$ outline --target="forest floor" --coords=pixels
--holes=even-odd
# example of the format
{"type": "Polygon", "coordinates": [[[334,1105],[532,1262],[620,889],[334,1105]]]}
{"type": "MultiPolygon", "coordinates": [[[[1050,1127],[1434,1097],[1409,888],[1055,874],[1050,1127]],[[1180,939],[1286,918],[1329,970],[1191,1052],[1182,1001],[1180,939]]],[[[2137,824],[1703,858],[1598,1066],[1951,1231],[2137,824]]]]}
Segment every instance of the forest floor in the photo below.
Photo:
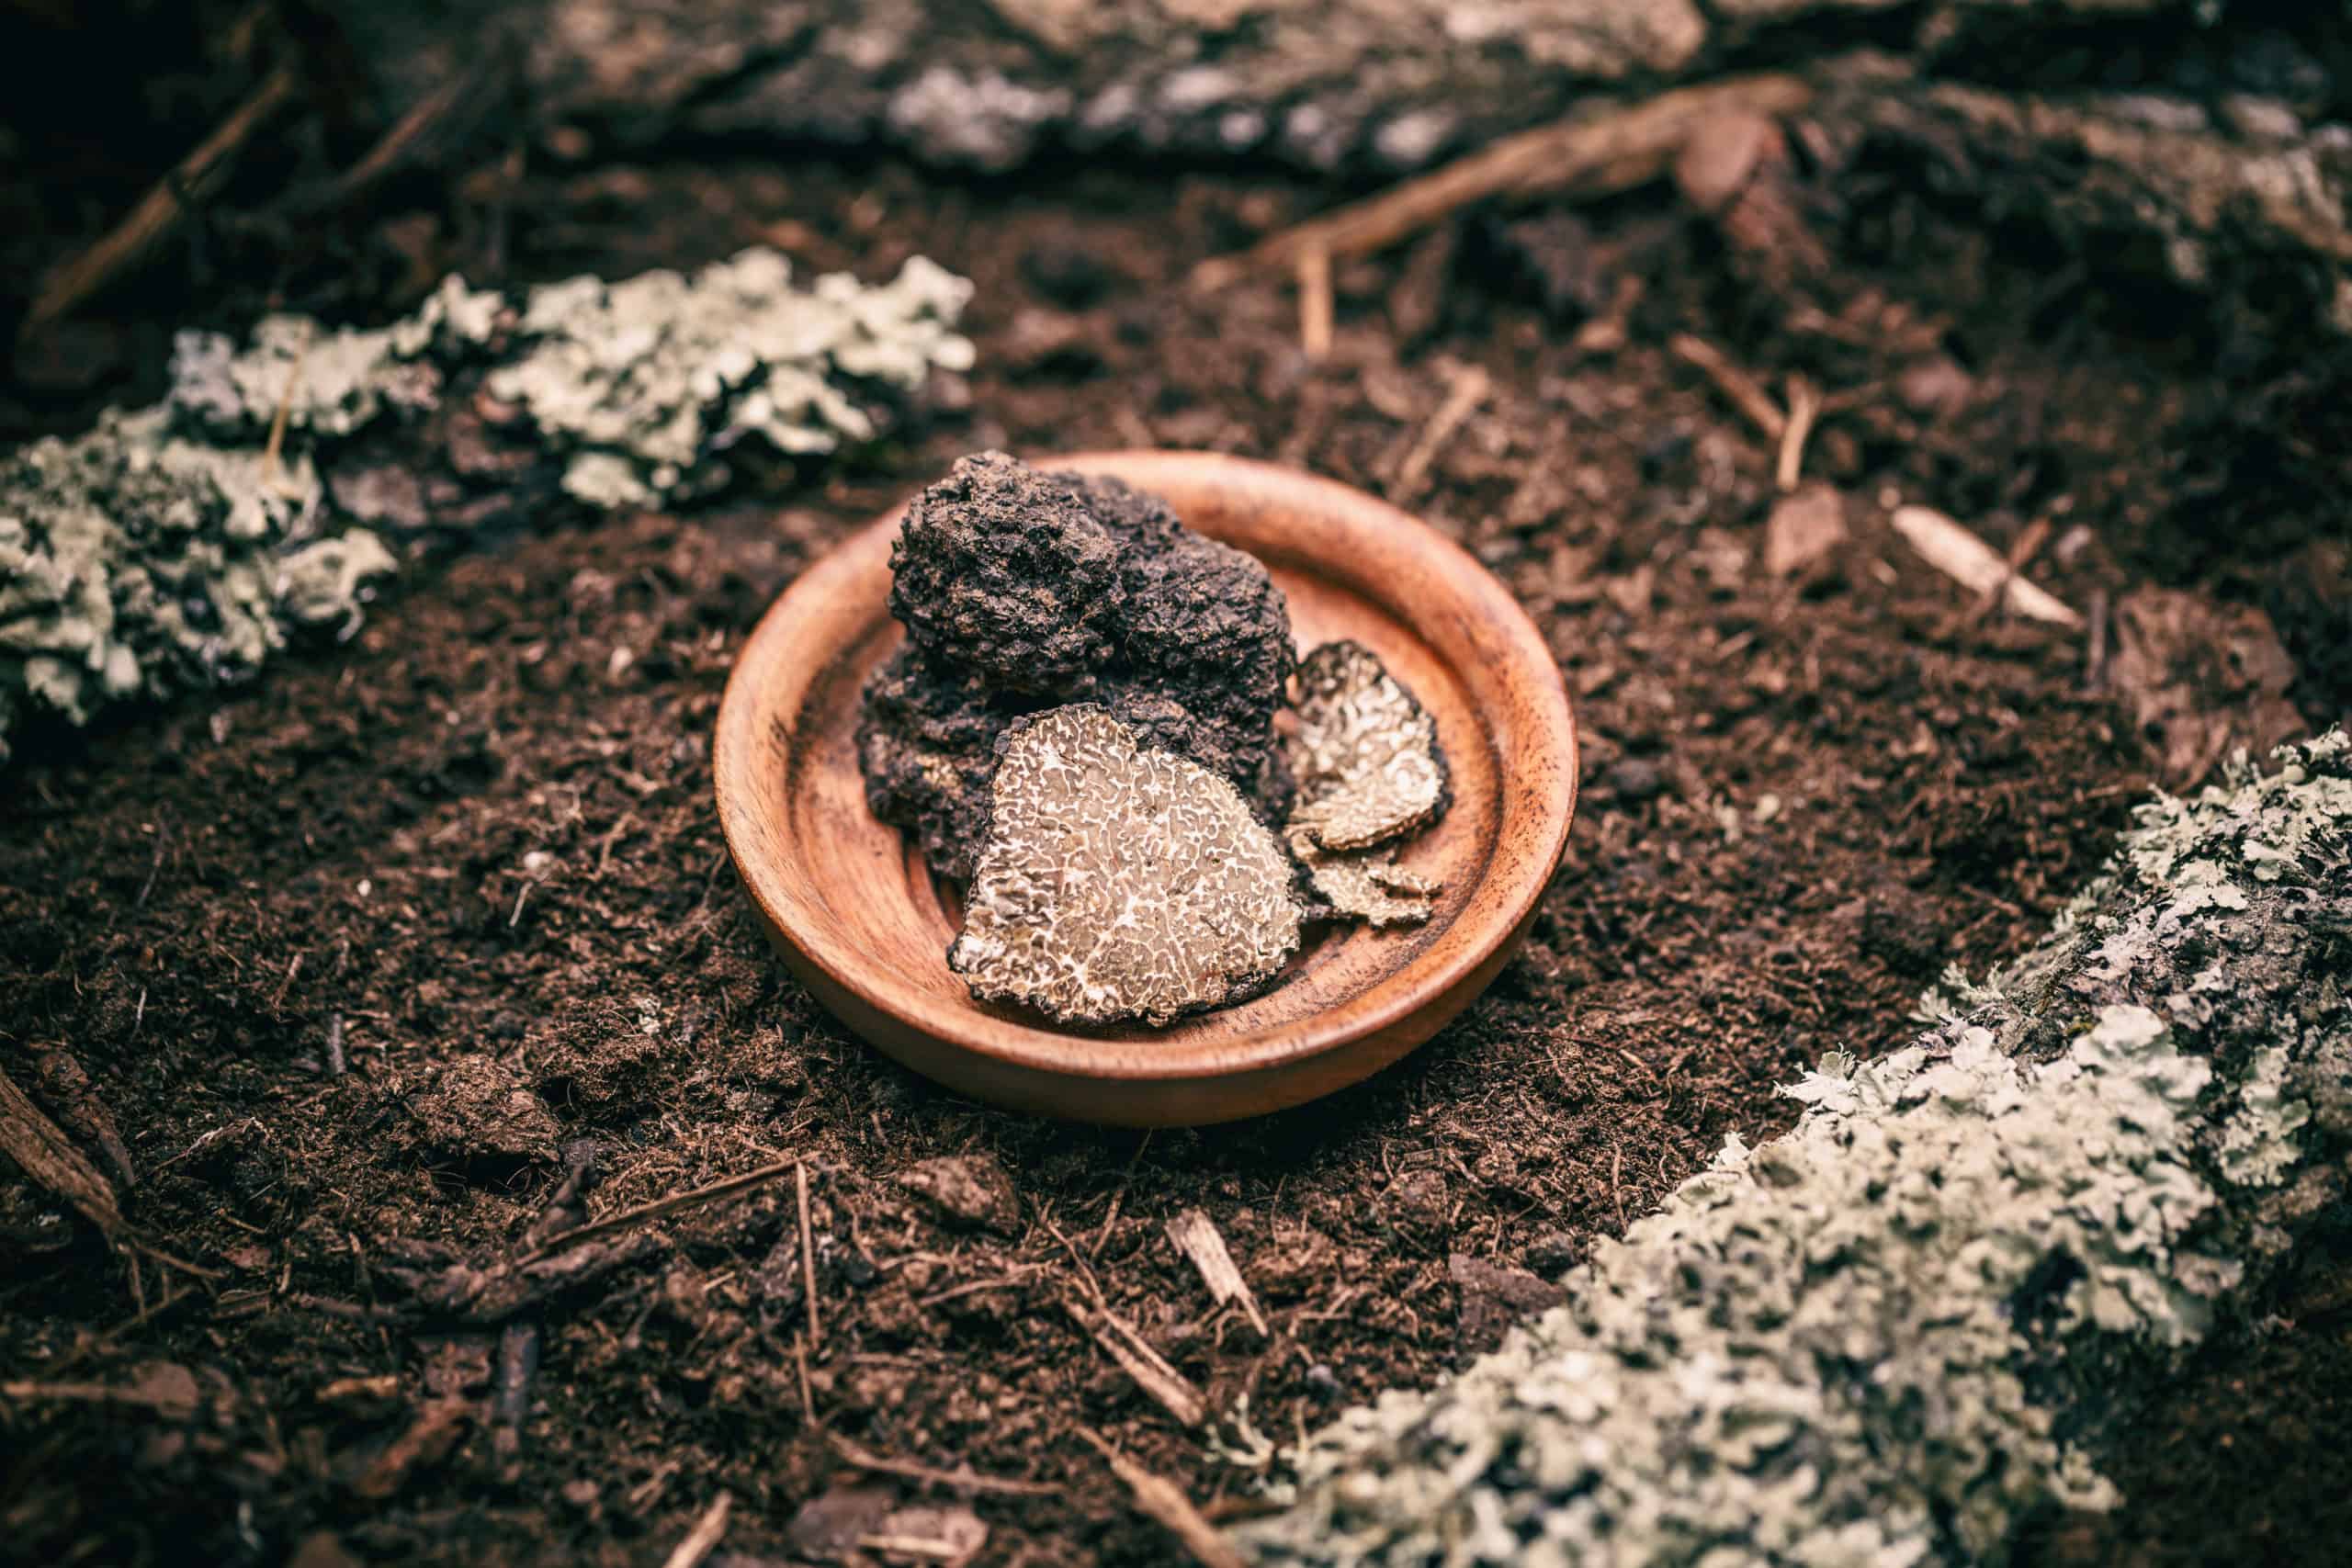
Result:
{"type": "MultiPolygon", "coordinates": [[[[1221,1518],[1255,1507],[1258,1473],[1177,1424],[1065,1309],[1099,1295],[1208,1398],[1227,1450],[1242,1422],[1282,1442],[1385,1388],[1441,1379],[1722,1145],[1789,1124],[1782,1085],[1834,1046],[1871,1055],[1904,1043],[1922,988],[2020,952],[2096,869],[2133,804],[2181,761],[2182,734],[2140,725],[2105,640],[1985,610],[1888,528],[1893,498],[1939,506],[2003,550],[2048,515],[2028,574],[2080,609],[2165,585],[2201,605],[2267,607],[2300,659],[2341,610],[2341,513],[2277,502],[2253,528],[2212,499],[2242,450],[2294,441],[2295,398],[2251,405],[2166,301],[2086,276],[1911,199],[1859,187],[1829,230],[1847,314],[1805,329],[1660,194],[1509,226],[1481,215],[1338,275],[1334,352],[1310,363],[1284,281],[1193,293],[1185,270],[1329,199],[1280,178],[1054,170],[1015,185],[939,181],[899,166],[784,168],[720,148],[695,158],[527,173],[473,226],[389,209],[338,288],[279,287],[286,304],[381,319],[449,266],[508,282],[697,265],[757,242],[876,278],[918,251],[976,279],[970,407],[801,484],[780,473],[694,513],[522,527],[416,577],[346,645],[289,659],[260,682],[30,747],[0,783],[0,1053],[70,1050],[122,1129],[141,1255],[40,1231],[37,1193],[0,1176],[0,1375],[53,1392],[0,1398],[0,1556],[30,1562],[656,1562],[725,1492],[729,1551],[767,1558],[834,1552],[926,1489],[849,1453],[1035,1483],[973,1495],[988,1562],[1141,1563],[1174,1554],[1077,1430],[1096,1429],[1221,1518]],[[770,953],[730,874],[711,801],[708,738],[729,662],[760,612],[809,560],[963,452],[1149,446],[1228,450],[1299,465],[1388,496],[1471,547],[1516,592],[1560,659],[1584,735],[1584,789],[1568,856],[1521,954],[1459,1022],[1395,1069],[1317,1105],[1259,1122],[1150,1136],[1054,1124],[966,1103],[888,1064],[819,1010],[770,953]],[[423,1309],[401,1281],[425,1250],[490,1265],[540,1218],[575,1140],[598,1145],[600,1215],[779,1161],[805,1162],[809,1257],[791,1175],[662,1221],[649,1248],[503,1325],[423,1309]],[[1833,400],[1805,459],[1846,535],[1785,575],[1768,569],[1777,452],[1669,343],[1708,340],[1774,393],[1799,369],[1833,400]],[[1197,1208],[1222,1232],[1269,1328],[1215,1303],[1164,1226],[1197,1208]],[[538,1354],[523,1403],[497,1411],[501,1348],[538,1354]],[[1450,431],[1431,422],[1480,373],[1486,389],[1450,431]]],[[[2059,1563],[2333,1561],[2352,1483],[2352,1273],[2319,1258],[2255,1337],[2215,1347],[2101,1461],[2132,1501],[2116,1515],[2051,1519],[2029,1554],[2059,1563]]],[[[148,397],[174,299],[125,297],[77,327],[119,369],[0,396],[12,433],[99,397],[148,397]]],[[[2247,697],[2222,654],[2175,694],[2189,730],[2247,697]]],[[[2342,676],[2306,658],[2295,697],[2312,722],[2344,711],[2342,676]]],[[[259,288],[207,297],[223,325],[251,319],[259,288]]]]}

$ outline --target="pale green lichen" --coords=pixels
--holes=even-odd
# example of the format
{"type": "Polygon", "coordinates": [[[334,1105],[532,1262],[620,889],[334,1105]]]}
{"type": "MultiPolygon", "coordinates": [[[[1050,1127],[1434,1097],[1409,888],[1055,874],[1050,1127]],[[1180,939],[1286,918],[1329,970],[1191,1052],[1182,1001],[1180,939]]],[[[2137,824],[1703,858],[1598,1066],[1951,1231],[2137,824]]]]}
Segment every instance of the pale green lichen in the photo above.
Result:
{"type": "MultiPolygon", "coordinates": [[[[307,586],[319,562],[279,561],[277,546],[309,527],[321,504],[321,484],[308,462],[266,465],[257,453],[225,451],[171,437],[164,410],[107,414],[93,434],[74,441],[42,439],[0,461],[0,761],[21,709],[39,705],[79,725],[111,701],[232,682],[247,674],[286,642],[277,574],[290,565],[307,586]]],[[[376,558],[348,550],[334,577],[344,604],[325,619],[356,615],[376,558]]]]}
{"type": "Polygon", "coordinates": [[[1752,1150],[1734,1136],[1715,1162],[1566,1281],[1570,1299],[1433,1393],[1392,1393],[1344,1417],[1301,1451],[1295,1506],[1237,1534],[1261,1561],[1327,1563],[1774,1563],[1899,1565],[1995,1557],[2030,1516],[2114,1500],[2090,1457],[2143,1390],[2188,1347],[2259,1305],[2256,1286],[2312,1217],[2342,1202],[2352,1119],[2352,1014],[2331,976],[2352,916],[2352,773],[2340,735],[2286,751],[2272,775],[2235,765],[2222,787],[2144,807],[2116,862],[2039,949],[1977,987],[1912,1046],[1867,1066],[1837,1051],[1787,1092],[1807,1105],[1793,1131],[1752,1150]]]}
{"type": "MultiPolygon", "coordinates": [[[[326,477],[379,425],[426,415],[481,381],[504,442],[560,467],[566,492],[601,509],[670,502],[707,493],[726,482],[728,452],[751,439],[789,455],[824,454],[876,436],[885,410],[916,401],[933,373],[967,368],[972,346],[952,330],[971,286],[918,256],[878,288],[831,275],[796,289],[784,256],[755,248],[688,278],[661,271],[613,286],[589,277],[534,288],[518,299],[448,277],[413,315],[382,329],[331,329],[296,315],[265,318],[243,349],[215,333],[180,333],[164,402],[133,412],[109,411],[87,436],[40,441],[0,458],[0,761],[18,721],[41,709],[80,725],[108,703],[241,681],[302,632],[350,635],[376,584],[399,568],[381,537],[339,515],[326,477]]],[[[465,484],[448,483],[454,520],[471,516],[465,484]]]]}
{"type": "Polygon", "coordinates": [[[724,475],[723,454],[751,436],[786,455],[822,454],[878,434],[858,394],[863,383],[916,391],[934,368],[961,372],[972,366],[973,347],[952,331],[972,286],[922,257],[911,258],[888,285],[868,288],[842,274],[820,277],[810,291],[793,288],[788,261],[774,251],[753,249],[688,277],[661,270],[613,286],[588,276],[533,290],[519,322],[527,351],[488,378],[492,396],[518,404],[548,437],[579,449],[566,472],[566,490],[597,506],[646,504],[709,489],[724,475]]]}

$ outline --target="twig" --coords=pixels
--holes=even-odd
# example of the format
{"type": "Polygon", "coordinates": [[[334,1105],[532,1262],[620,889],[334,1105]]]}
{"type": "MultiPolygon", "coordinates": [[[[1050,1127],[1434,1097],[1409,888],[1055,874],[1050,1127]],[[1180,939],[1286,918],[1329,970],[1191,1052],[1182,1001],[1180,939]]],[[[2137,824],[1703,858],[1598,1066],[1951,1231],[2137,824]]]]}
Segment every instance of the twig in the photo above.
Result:
{"type": "Polygon", "coordinates": [[[1125,1457],[1105,1438],[1087,1427],[1075,1427],[1080,1437],[1102,1454],[1114,1472],[1126,1486],[1136,1507],[1174,1534],[1202,1568],[1247,1568],[1239,1551],[1210,1524],[1179,1486],[1125,1457]]]}
{"type": "Polygon", "coordinates": [[[1822,399],[1808,378],[1792,372],[1786,378],[1785,388],[1789,406],[1785,427],[1780,441],[1776,478],[1777,488],[1784,494],[1795,491],[1801,481],[1804,452],[1812,429],[1822,410],[1822,399]]]}
{"type": "Polygon", "coordinates": [[[149,871],[134,901],[133,909],[142,908],[153,888],[164,855],[169,830],[168,821],[159,821],[156,828],[155,843],[149,871]]]}
{"type": "Polygon", "coordinates": [[[1727,400],[1769,440],[1777,443],[1784,440],[1790,421],[1760,386],[1710,344],[1689,333],[1676,333],[1668,342],[1669,352],[1706,374],[1727,400]]]}
{"type": "Polygon", "coordinates": [[[536,1320],[510,1321],[502,1331],[495,1359],[492,1446],[502,1459],[511,1460],[520,1451],[523,1426],[528,1414],[532,1386],[541,1356],[541,1328],[536,1320]]]}
{"type": "Polygon", "coordinates": [[[1942,513],[1922,505],[1897,506],[1891,524],[1922,558],[1977,594],[2003,594],[2010,609],[2028,617],[2066,626],[2080,626],[2084,619],[2076,611],[2010,570],[2002,557],[1975,534],[1942,513]]]}
{"type": "Polygon", "coordinates": [[[2105,587],[2092,590],[2088,617],[2088,635],[2084,678],[2085,690],[2091,692],[2099,691],[2104,683],[2108,653],[2109,608],[2109,594],[2105,587]]]}
{"type": "Polygon", "coordinates": [[[347,1063],[345,1047],[345,1022],[342,1013],[332,1014],[326,1037],[324,1049],[326,1068],[329,1077],[341,1077],[347,1073],[347,1063]]]}
{"type": "Polygon", "coordinates": [[[721,1492],[700,1519],[665,1560],[664,1568],[698,1568],[725,1535],[731,1508],[731,1495],[721,1492]]]}
{"type": "Polygon", "coordinates": [[[813,1244],[806,1167],[805,1161],[795,1163],[795,1182],[806,1311],[807,1338],[812,1346],[822,1337],[813,1256],[813,1244]]]}
{"type": "Polygon", "coordinates": [[[969,1493],[1018,1496],[1057,1496],[1062,1489],[1053,1484],[987,1476],[962,1465],[950,1472],[913,1461],[886,1458],[838,1434],[829,1434],[830,1444],[846,1463],[862,1470],[969,1493]]]}
{"type": "Polygon", "coordinates": [[[173,229],[216,183],[243,144],[294,96],[298,77],[291,65],[280,65],[202,142],[156,184],[113,230],[51,274],[29,308],[17,334],[20,342],[30,338],[51,322],[66,315],[131,265],[173,229]]]}
{"type": "Polygon", "coordinates": [[[1198,1388],[1169,1363],[1129,1325],[1105,1306],[1098,1306],[1096,1317],[1091,1318],[1076,1302],[1065,1299],[1065,1309],[1122,1368],[1136,1384],[1184,1428],[1198,1427],[1206,1416],[1206,1401],[1198,1388]]]}
{"type": "Polygon", "coordinates": [[[794,1168],[796,1161],[781,1161],[701,1187],[652,1201],[551,1236],[515,1259],[518,1264],[533,1262],[557,1250],[571,1248],[581,1243],[645,1221],[661,1218],[756,1188],[794,1168]]]}
{"type": "Polygon", "coordinates": [[[1693,126],[1734,107],[1772,116],[1794,113],[1811,101],[1813,88],[1795,76],[1768,73],[1664,93],[1639,104],[1616,106],[1504,139],[1425,175],[1267,237],[1243,253],[1204,261],[1192,272],[1192,287],[1207,290],[1227,286],[1253,271],[1274,271],[1294,266],[1304,253],[1317,248],[1333,261],[1377,251],[1476,202],[1500,196],[1527,197],[1545,194],[1605,195],[1634,188],[1665,174],[1693,126]]]}
{"type": "Polygon", "coordinates": [[[818,1424],[808,1365],[808,1338],[805,1332],[795,1338],[794,1347],[798,1388],[804,1416],[804,1425],[814,1428],[818,1424]]]}
{"type": "Polygon", "coordinates": [[[1409,500],[1418,489],[1438,450],[1487,396],[1491,383],[1484,369],[1472,364],[1456,368],[1447,397],[1431,418],[1421,435],[1398,466],[1390,488],[1392,496],[1399,501],[1409,500]]]}
{"type": "Polygon", "coordinates": [[[1301,348],[1311,362],[1328,357],[1332,345],[1334,312],[1329,254],[1324,247],[1310,245],[1299,253],[1295,263],[1299,294],[1301,348]]]}
{"type": "Polygon", "coordinates": [[[1993,585],[1981,593],[1962,623],[1963,629],[1973,628],[1993,612],[2008,586],[2036,556],[2051,536],[2053,525],[2047,515],[2036,517],[2013,541],[2003,560],[2002,575],[1993,585]]]}
{"type": "Polygon", "coordinates": [[[1234,1261],[1221,1232],[1204,1212],[1193,1208],[1167,1222],[1165,1229],[1171,1242],[1192,1261],[1217,1303],[1237,1303],[1262,1339],[1272,1335],[1251,1291],[1234,1261]]]}

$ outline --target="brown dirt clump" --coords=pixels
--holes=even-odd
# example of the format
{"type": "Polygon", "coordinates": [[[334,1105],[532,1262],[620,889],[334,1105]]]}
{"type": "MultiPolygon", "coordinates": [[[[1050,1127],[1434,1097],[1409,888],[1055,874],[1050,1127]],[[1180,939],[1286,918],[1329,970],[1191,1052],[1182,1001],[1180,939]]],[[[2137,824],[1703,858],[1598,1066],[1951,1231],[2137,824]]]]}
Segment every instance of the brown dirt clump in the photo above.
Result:
{"type": "MultiPolygon", "coordinates": [[[[0,1178],[0,1363],[12,1378],[148,1392],[0,1402],[0,1518],[26,1559],[642,1562],[670,1549],[725,1490],[730,1550],[770,1556],[935,1497],[922,1470],[964,1471],[989,1562],[1165,1562],[1170,1550],[1076,1429],[1095,1428],[1222,1518],[1250,1506],[1252,1476],[1170,1416],[1184,1392],[1280,1440],[1383,1387],[1440,1377],[1717,1146],[1787,1124],[1773,1090],[1828,1047],[1887,1048],[1924,983],[2018,950],[2097,865],[2154,761],[2071,636],[1974,609],[1887,532],[1882,491],[1936,503],[2007,548],[2060,494],[2090,534],[2035,559],[2038,580],[2081,605],[2137,581],[2134,549],[2166,508],[2162,438],[2198,385],[2114,331],[2029,333],[2030,280],[1964,243],[1888,199],[1837,236],[1875,305],[1810,335],[1726,288],[1708,241],[1646,197],[1580,216],[1620,259],[1596,329],[1493,291],[1427,245],[1339,269],[1334,354],[1308,363],[1283,288],[1186,293],[1184,269],[1304,207],[1280,184],[1091,176],[1021,189],[684,162],[527,178],[507,194],[497,240],[531,276],[695,264],[761,234],[875,275],[918,250],[975,275],[980,364],[967,421],[708,512],[515,536],[384,609],[343,649],[34,757],[0,781],[0,1063],[64,1045],[109,1108],[140,1177],[124,1212],[152,1250],[120,1255],[38,1224],[39,1197],[0,1178]],[[992,1112],[899,1071],[850,1037],[784,975],[733,887],[710,803],[707,739],[728,663],[757,614],[808,560],[961,451],[1148,445],[1236,450],[1307,466],[1408,504],[1490,563],[1544,628],[1577,699],[1588,772],[1571,851],[1517,958],[1461,1021],[1403,1066],[1313,1107],[1236,1127],[1136,1137],[992,1112]],[[1777,456],[1666,343],[1703,328],[1771,385],[1792,369],[1848,401],[1816,434],[1806,473],[1838,487],[1847,535],[1786,578],[1761,567],[1777,456]],[[1270,1331],[1215,1299],[1163,1225],[1197,1208],[1225,1237],[1270,1331]],[[611,1215],[765,1168],[763,1181],[549,1253],[548,1215],[611,1215]],[[1442,440],[1426,432],[1473,369],[1488,389],[1442,440]]],[[[2222,1550],[2211,1522],[2161,1490],[2189,1466],[2278,1561],[2318,1561],[2304,1471],[2265,1447],[2152,1447],[2109,1457],[2152,1533],[2186,1559],[2222,1550]]],[[[2325,1413],[2286,1388],[2278,1406],[2326,1464],[2325,1413]]],[[[2217,1386],[2177,1427],[2202,1433],[2233,1397],[2217,1386]]]]}

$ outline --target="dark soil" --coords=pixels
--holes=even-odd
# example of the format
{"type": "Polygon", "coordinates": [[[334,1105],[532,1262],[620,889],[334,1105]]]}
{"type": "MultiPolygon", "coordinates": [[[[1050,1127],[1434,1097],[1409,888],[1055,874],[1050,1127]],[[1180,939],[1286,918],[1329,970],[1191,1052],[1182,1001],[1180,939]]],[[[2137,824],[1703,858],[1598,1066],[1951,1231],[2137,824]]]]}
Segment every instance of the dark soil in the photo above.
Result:
{"type": "MultiPolygon", "coordinates": [[[[1830,229],[1859,316],[1841,340],[1795,332],[1661,196],[1582,214],[1566,243],[1465,222],[1453,233],[1340,272],[1338,351],[1310,366],[1285,288],[1196,297],[1183,269],[1320,199],[1278,182],[1069,174],[1012,188],[935,184],[897,168],[791,171],[719,155],[534,176],[502,193],[501,223],[439,227],[404,210],[352,242],[379,255],[428,235],[417,277],[499,244],[515,276],[692,265],[760,240],[875,277],[918,249],[978,279],[972,412],[798,486],[691,514],[533,531],[457,558],[342,646],[288,662],[259,686],[57,739],[0,778],[0,1055],[13,1077],[37,1047],[77,1056],[121,1126],[144,1251],[62,1238],[34,1193],[0,1177],[0,1371],[46,1383],[132,1383],[194,1398],[105,1407],[81,1398],[0,1399],[0,1554],[27,1562],[657,1562],[722,1490],[733,1551],[783,1555],[795,1510],[859,1473],[834,1438],[875,1454],[1051,1484],[1045,1497],[984,1495],[985,1562],[1167,1561],[1159,1528],[1130,1514],[1082,1425],[1176,1481],[1215,1517],[1252,1507],[1252,1475],[1178,1427],[1078,1324],[1067,1303],[1107,1304],[1236,1421],[1281,1441],[1394,1384],[1425,1385],[1542,1296],[1501,1269],[1556,1273],[1700,1166],[1728,1134],[1783,1126],[1794,1106],[1774,1096],[1820,1053],[1902,1042],[1906,1010],[1948,964],[1979,971],[2028,943],[2093,871],[2143,791],[2157,754],[2098,684],[2079,637],[1980,613],[1883,523],[1883,491],[1941,505],[2004,546],[2066,497],[2032,570],[2078,604],[2114,598],[2161,569],[2150,551],[2176,514],[2177,422],[2206,416],[2193,354],[2176,357],[2046,288],[1950,220],[1860,212],[1830,229]],[[1574,692],[1586,744],[1584,797],[1567,863],[1520,955],[1456,1027],[1361,1088],[1279,1118],[1150,1137],[1050,1124],[958,1100],[907,1075],[818,1011],[764,946],[729,872],[709,796],[708,737],[731,653],[760,611],[818,553],[962,451],[1210,446],[1297,463],[1391,496],[1464,541],[1512,587],[1546,631],[1574,692]],[[500,1324],[416,1304],[422,1244],[481,1266],[514,1253],[562,1179],[562,1150],[592,1140],[597,1215],[787,1159],[806,1162],[817,1300],[807,1300],[792,1176],[654,1227],[656,1241],[500,1324]],[[1774,454],[1664,344],[1679,330],[1722,345],[1775,389],[1797,367],[1852,396],[1815,439],[1807,471],[1838,485],[1852,536],[1777,581],[1761,566],[1774,454]],[[1271,1337],[1219,1307],[1162,1228],[1206,1212],[1265,1308],[1271,1337]],[[1623,343],[1578,339],[1575,270],[1544,245],[1596,241],[1623,343]],[[1492,379],[1478,410],[1428,456],[1406,461],[1466,366],[1492,379]],[[503,1418],[489,1402],[535,1332],[538,1367],[503,1418]]],[[[2311,1501],[2346,1494],[2348,1363],[2341,1315],[2272,1333],[2104,1456],[2134,1506],[2114,1520],[2064,1521],[2041,1541],[2064,1562],[2324,1561],[2343,1534],[2311,1501]]],[[[164,284],[115,306],[141,344],[181,306],[164,284]]]]}

